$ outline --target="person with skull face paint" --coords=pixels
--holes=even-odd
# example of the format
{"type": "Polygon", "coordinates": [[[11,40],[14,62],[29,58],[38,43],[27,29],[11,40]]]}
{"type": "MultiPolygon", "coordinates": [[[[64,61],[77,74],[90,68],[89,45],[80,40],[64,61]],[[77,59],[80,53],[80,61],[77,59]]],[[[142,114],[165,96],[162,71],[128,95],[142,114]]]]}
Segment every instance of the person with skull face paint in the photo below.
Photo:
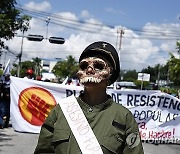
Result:
{"type": "MultiPolygon", "coordinates": [[[[133,116],[129,110],[121,105],[114,102],[110,96],[106,92],[107,86],[115,82],[119,75],[120,71],[119,60],[117,52],[114,47],[110,44],[106,42],[99,41],[91,44],[83,51],[79,59],[79,69],[77,73],[80,83],[84,85],[84,92],[76,99],[82,110],[87,120],[95,135],[104,154],[144,154],[143,149],[140,137],[139,132],[138,126],[133,116]]],[[[42,153],[58,153],[65,154],[70,153],[74,154],[81,153],[81,151],[75,138],[64,116],[60,106],[58,105],[53,109],[52,109],[46,120],[42,126],[37,146],[35,150],[35,154],[42,153]]]]}

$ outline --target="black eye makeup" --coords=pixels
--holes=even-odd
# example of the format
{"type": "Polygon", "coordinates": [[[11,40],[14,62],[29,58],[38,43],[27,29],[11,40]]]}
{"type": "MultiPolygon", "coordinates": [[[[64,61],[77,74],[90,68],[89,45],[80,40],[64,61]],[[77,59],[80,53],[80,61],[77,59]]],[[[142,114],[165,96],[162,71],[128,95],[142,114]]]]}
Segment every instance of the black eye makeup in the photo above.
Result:
{"type": "Polygon", "coordinates": [[[88,62],[84,61],[80,63],[79,66],[81,70],[84,70],[88,68],[88,62]]]}
{"type": "Polygon", "coordinates": [[[103,62],[99,61],[95,61],[93,65],[94,67],[94,69],[101,70],[103,70],[105,68],[105,64],[103,62]]]}
{"type": "Polygon", "coordinates": [[[106,68],[106,66],[107,66],[105,62],[98,60],[94,60],[92,61],[84,61],[80,62],[79,67],[80,69],[84,71],[85,70],[89,68],[87,67],[92,67],[93,69],[98,71],[99,69],[100,71],[106,68]]]}

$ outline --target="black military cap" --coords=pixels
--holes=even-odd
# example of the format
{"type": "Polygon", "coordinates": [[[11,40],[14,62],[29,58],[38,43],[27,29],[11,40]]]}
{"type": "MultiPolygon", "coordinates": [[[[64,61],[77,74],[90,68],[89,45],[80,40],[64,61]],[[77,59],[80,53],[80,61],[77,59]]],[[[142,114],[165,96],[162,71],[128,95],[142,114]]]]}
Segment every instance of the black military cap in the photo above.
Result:
{"type": "Polygon", "coordinates": [[[118,54],[115,48],[109,43],[101,41],[97,41],[99,42],[95,42],[86,47],[84,51],[82,53],[79,59],[79,63],[82,59],[93,56],[98,56],[98,55],[102,56],[108,60],[112,66],[113,67],[113,71],[111,76],[110,79],[111,84],[115,82],[117,79],[119,75],[120,71],[120,67],[118,54]]]}

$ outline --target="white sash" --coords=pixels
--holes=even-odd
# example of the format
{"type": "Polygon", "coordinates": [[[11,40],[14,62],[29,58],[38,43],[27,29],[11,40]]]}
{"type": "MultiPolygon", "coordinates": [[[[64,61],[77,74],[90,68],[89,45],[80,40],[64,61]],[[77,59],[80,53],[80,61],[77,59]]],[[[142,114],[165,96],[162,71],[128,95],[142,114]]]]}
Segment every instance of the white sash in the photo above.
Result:
{"type": "Polygon", "coordinates": [[[81,150],[82,153],[85,154],[103,154],[102,150],[87,120],[84,114],[75,97],[73,95],[69,97],[63,99],[58,102],[64,114],[71,129],[81,150]]]}

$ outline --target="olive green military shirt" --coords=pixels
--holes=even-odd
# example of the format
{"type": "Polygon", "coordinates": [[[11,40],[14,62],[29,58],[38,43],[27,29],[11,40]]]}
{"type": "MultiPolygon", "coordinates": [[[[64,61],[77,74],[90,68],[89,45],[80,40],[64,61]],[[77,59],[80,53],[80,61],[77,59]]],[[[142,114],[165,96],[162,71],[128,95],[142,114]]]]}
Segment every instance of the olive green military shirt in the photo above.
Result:
{"type": "MultiPolygon", "coordinates": [[[[144,154],[143,149],[139,134],[138,126],[133,116],[130,111],[121,105],[116,103],[110,98],[109,98],[105,103],[93,106],[89,106],[78,97],[77,100],[85,115],[99,143],[101,147],[104,154],[144,154]]],[[[66,154],[80,154],[81,152],[77,142],[73,134],[59,105],[56,105],[51,111],[46,119],[46,120],[42,126],[39,137],[37,146],[34,153],[37,154],[47,153],[66,154]]]]}

